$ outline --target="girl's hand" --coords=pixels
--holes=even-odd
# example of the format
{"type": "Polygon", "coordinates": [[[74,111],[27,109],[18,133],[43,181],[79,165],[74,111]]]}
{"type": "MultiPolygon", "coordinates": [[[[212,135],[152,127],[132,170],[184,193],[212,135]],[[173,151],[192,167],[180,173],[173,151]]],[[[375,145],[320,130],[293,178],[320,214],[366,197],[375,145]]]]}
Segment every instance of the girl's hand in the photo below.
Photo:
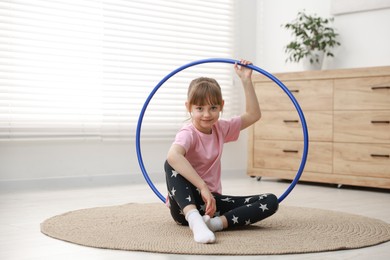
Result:
{"type": "Polygon", "coordinates": [[[200,190],[201,195],[204,202],[206,206],[205,213],[207,215],[208,215],[212,218],[214,215],[216,211],[216,202],[214,197],[210,191],[209,190],[207,186],[206,186],[200,190]]]}
{"type": "MultiPolygon", "coordinates": [[[[252,73],[252,69],[242,66],[236,63],[234,64],[234,68],[237,74],[242,80],[247,79],[251,79],[252,73]]],[[[240,63],[244,65],[248,65],[252,64],[252,62],[245,60],[242,59],[241,61],[240,59],[240,63]]]]}

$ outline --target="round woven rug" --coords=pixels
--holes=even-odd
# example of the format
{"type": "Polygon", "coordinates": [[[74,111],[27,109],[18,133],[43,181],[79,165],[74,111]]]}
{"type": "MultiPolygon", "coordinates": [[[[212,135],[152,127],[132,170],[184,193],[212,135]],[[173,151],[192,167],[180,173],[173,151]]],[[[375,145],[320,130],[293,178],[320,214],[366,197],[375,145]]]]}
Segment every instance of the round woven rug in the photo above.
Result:
{"type": "Polygon", "coordinates": [[[286,206],[281,206],[278,212],[273,216],[263,221],[253,225],[216,233],[217,241],[213,244],[201,244],[194,242],[191,232],[188,227],[179,226],[172,220],[168,209],[161,203],[151,204],[130,204],[77,210],[53,217],[44,221],[41,225],[41,231],[48,236],[81,245],[100,248],[153,252],[160,253],[214,255],[254,255],[300,253],[305,253],[358,248],[370,246],[385,242],[390,240],[390,224],[379,220],[345,213],[318,209],[286,206]]]}

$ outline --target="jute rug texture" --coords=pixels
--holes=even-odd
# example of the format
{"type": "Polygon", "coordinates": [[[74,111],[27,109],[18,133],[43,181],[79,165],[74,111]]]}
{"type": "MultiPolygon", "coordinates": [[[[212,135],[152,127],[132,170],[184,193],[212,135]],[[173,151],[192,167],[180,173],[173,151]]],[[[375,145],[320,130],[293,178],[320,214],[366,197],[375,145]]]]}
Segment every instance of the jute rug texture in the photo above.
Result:
{"type": "Polygon", "coordinates": [[[305,253],[359,248],[376,245],[390,240],[390,224],[371,218],[339,212],[309,208],[286,206],[282,205],[275,215],[259,223],[252,225],[216,233],[217,241],[213,244],[199,244],[193,241],[191,230],[187,227],[179,226],[173,221],[167,208],[161,203],[154,203],[150,204],[130,204],[77,210],[53,217],[44,221],[41,225],[41,231],[51,237],[81,245],[100,248],[175,254],[222,255],[255,255],[305,253]]]}

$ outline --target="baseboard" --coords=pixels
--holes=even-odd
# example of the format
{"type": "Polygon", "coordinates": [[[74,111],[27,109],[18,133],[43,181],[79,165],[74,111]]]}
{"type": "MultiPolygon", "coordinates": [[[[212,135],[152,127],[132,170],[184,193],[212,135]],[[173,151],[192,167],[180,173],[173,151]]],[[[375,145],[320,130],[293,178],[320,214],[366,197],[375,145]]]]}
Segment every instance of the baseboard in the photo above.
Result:
{"type": "Polygon", "coordinates": [[[85,188],[118,185],[129,185],[137,183],[142,183],[144,180],[142,175],[138,176],[137,175],[123,174],[116,175],[104,175],[88,176],[66,177],[32,179],[14,180],[10,180],[0,181],[0,192],[24,191],[43,190],[68,189],[85,188]]]}
{"type": "MultiPolygon", "coordinates": [[[[146,183],[145,177],[141,174],[127,174],[105,175],[85,176],[65,177],[33,179],[13,180],[4,180],[0,181],[0,192],[15,192],[41,190],[71,189],[84,188],[100,187],[118,185],[129,185],[146,183]]],[[[223,178],[227,178],[246,177],[243,170],[226,170],[223,174],[223,178]]],[[[159,172],[154,174],[150,174],[149,177],[153,183],[164,182],[165,180],[165,176],[159,172]]]]}

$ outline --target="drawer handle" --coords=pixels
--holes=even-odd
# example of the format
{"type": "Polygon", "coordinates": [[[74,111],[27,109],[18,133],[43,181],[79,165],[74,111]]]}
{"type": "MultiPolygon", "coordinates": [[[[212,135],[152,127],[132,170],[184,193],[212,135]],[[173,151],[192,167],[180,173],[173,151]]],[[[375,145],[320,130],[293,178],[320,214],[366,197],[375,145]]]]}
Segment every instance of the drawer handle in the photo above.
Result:
{"type": "Polygon", "coordinates": [[[295,93],[299,93],[299,90],[295,89],[291,90],[290,91],[290,92],[295,93]]]}
{"type": "Polygon", "coordinates": [[[371,157],[382,158],[390,158],[390,155],[382,154],[371,154],[371,157]]]}
{"type": "Polygon", "coordinates": [[[300,151],[296,150],[291,150],[283,149],[283,152],[286,153],[297,153],[300,151]]]}
{"type": "Polygon", "coordinates": [[[284,123],[299,123],[299,120],[283,120],[284,123]]]}
{"type": "Polygon", "coordinates": [[[388,120],[372,120],[371,123],[374,124],[390,124],[390,121],[388,120]]]}
{"type": "Polygon", "coordinates": [[[371,87],[372,90],[379,90],[386,89],[390,89],[390,86],[377,86],[375,87],[371,87]]]}

